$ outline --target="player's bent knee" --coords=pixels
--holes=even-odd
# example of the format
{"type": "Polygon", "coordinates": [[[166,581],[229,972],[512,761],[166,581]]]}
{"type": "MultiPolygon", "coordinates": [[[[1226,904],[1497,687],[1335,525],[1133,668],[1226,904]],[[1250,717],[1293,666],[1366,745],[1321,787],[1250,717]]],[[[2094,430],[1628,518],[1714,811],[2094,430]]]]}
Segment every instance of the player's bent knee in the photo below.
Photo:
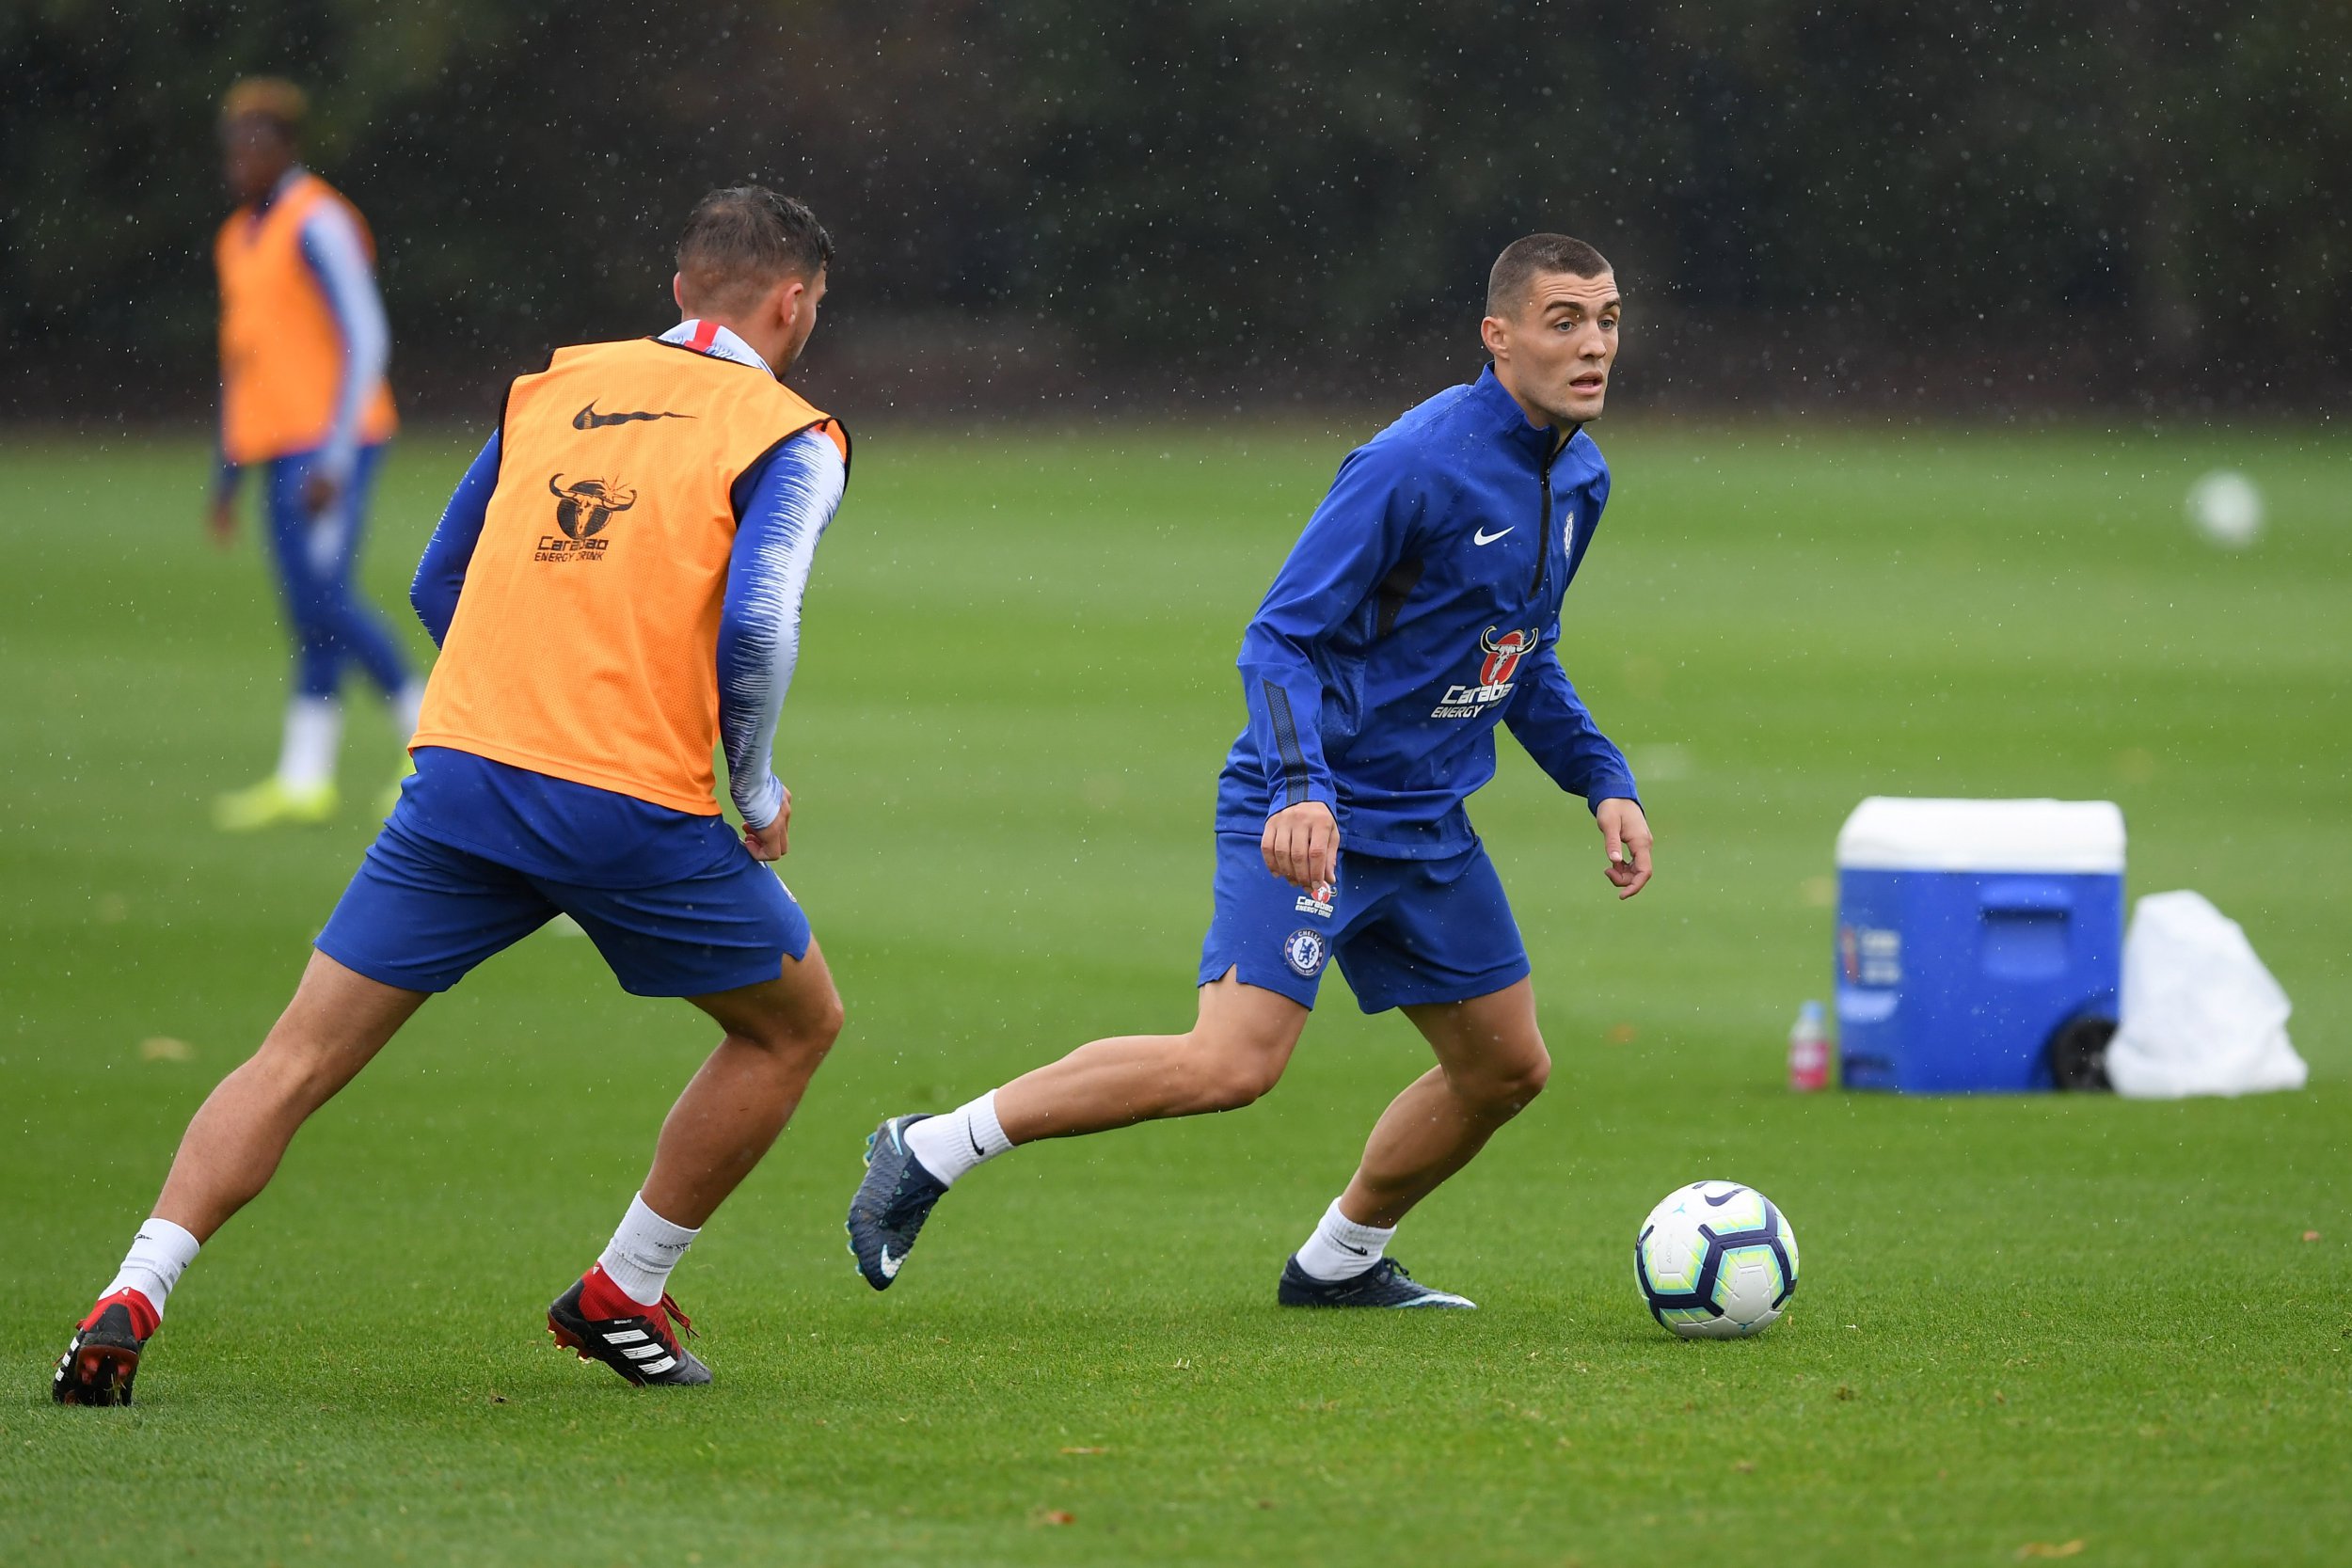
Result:
{"type": "Polygon", "coordinates": [[[1522,1106],[1531,1101],[1547,1087],[1551,1069],[1551,1062],[1547,1051],[1538,1054],[1520,1076],[1518,1085],[1520,1092],[1518,1103],[1522,1106]]]}
{"type": "Polygon", "coordinates": [[[1284,1060],[1282,1054],[1231,1047],[1201,1052],[1193,1057],[1191,1109],[1201,1112],[1221,1112],[1245,1108],[1270,1092],[1281,1076],[1284,1060]]]}
{"type": "Polygon", "coordinates": [[[794,1021],[794,1042],[803,1051],[821,1060],[837,1039],[846,1025],[846,1007],[838,992],[829,988],[825,996],[805,1008],[794,1021]]]}
{"type": "Polygon", "coordinates": [[[1487,1115],[1506,1118],[1519,1113],[1540,1094],[1548,1084],[1551,1064],[1549,1053],[1539,1046],[1531,1054],[1507,1063],[1501,1063],[1455,1084],[1455,1091],[1487,1115]]]}
{"type": "Polygon", "coordinates": [[[241,1069],[281,1103],[301,1108],[305,1114],[321,1106],[349,1081],[356,1069],[334,1046],[295,1035],[275,1031],[241,1069]]]}
{"type": "Polygon", "coordinates": [[[846,1010],[837,993],[824,999],[760,1021],[755,1028],[739,1031],[763,1049],[780,1055],[812,1056],[819,1061],[828,1053],[846,1023],[846,1010]]]}

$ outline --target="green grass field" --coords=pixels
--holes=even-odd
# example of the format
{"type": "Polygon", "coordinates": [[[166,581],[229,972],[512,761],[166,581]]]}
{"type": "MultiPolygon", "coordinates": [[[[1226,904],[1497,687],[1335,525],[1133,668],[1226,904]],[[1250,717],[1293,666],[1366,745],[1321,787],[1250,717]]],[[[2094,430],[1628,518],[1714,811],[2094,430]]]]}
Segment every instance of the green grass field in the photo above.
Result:
{"type": "MultiPolygon", "coordinates": [[[[149,440],[0,445],[0,1235],[24,1286],[0,1327],[0,1560],[11,1563],[1676,1563],[2341,1562],[2352,1535],[2351,985],[2344,888],[2352,877],[2352,461],[2334,432],[1681,430],[1630,419],[1605,432],[1617,497],[1568,609],[1568,668],[1644,775],[1661,874],[1631,906],[1609,897],[1589,817],[1514,751],[1475,809],[1527,931],[1555,1072],[1549,1093],[1405,1227],[1396,1255],[1485,1308],[1425,1318],[1280,1314],[1273,1281],[1422,1051],[1406,1023],[1358,1015],[1336,974],[1285,1084],[1248,1112],[1021,1150],[946,1201],[898,1290],[877,1298],[851,1273],[839,1228],[864,1134],[882,1111],[944,1107],[1096,1034],[1184,1026],[1207,895],[1213,777],[1241,713],[1231,662],[1243,621],[1360,422],[1249,436],[1148,430],[1080,437],[872,431],[819,567],[780,754],[798,804],[788,868],[849,1000],[850,1029],[778,1150],[712,1225],[675,1281],[720,1381],[701,1393],[644,1395],[549,1347],[543,1307],[597,1251],[641,1175],[661,1107],[711,1041],[688,1007],[624,997],[585,941],[543,932],[439,1000],[300,1138],[275,1186],[214,1243],[181,1288],[129,1412],[54,1409],[48,1368],[151,1201],[185,1117],[269,1025],[372,828],[393,737],[363,704],[345,748],[353,804],[332,829],[234,841],[209,830],[207,801],[272,760],[285,661],[261,562],[202,545],[199,446],[149,440]],[[1800,1001],[1828,990],[1834,832],[1867,793],[2106,796],[2128,813],[2134,893],[2195,886],[2243,923],[2293,997],[2311,1090],[2235,1103],[1789,1096],[1781,1039],[1800,1001]],[[1671,1186],[1717,1175],[1766,1189],[1803,1238],[1804,1284],[1786,1323],[1750,1343],[1678,1343],[1648,1323],[1629,1279],[1633,1227],[1671,1186]],[[2272,532],[2242,557],[2200,546],[2179,515],[2187,480],[2225,460],[2265,484],[2272,532]]],[[[417,437],[390,460],[369,575],[405,624],[405,576],[469,447],[417,437]]]]}

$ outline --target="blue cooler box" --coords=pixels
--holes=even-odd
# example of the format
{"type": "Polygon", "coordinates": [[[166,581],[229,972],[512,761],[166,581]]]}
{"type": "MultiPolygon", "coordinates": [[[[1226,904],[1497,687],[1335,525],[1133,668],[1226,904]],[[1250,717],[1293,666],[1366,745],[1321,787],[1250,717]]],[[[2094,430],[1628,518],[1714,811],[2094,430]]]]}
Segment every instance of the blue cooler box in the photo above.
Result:
{"type": "Polygon", "coordinates": [[[1851,815],[1836,842],[1840,886],[1836,985],[1844,1086],[1921,1093],[2024,1091],[2053,1086],[2045,1048],[2055,1030],[2076,1016],[2117,1017],[2123,924],[2124,825],[2113,802],[1870,798],[1851,815]]]}

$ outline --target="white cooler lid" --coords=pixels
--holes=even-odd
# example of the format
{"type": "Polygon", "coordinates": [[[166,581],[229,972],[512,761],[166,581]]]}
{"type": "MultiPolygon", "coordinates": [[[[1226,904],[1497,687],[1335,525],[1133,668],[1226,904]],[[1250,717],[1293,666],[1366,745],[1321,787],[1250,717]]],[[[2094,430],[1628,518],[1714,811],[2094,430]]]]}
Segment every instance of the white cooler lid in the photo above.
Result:
{"type": "Polygon", "coordinates": [[[1872,797],[1865,800],[1848,818],[1837,838],[1836,863],[1841,869],[2085,874],[2120,874],[2124,870],[2125,832],[2122,810],[2112,801],[2067,801],[2053,800],[1963,800],[1872,797]]]}

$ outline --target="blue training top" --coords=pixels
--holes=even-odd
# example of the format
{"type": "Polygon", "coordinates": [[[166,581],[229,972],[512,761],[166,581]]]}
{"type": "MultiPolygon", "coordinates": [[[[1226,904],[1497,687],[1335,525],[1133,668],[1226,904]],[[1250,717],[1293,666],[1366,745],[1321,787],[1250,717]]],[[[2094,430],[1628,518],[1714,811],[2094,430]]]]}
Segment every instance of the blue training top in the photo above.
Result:
{"type": "Polygon", "coordinates": [[[1238,663],[1249,716],[1220,776],[1216,830],[1258,835],[1271,813],[1311,800],[1333,808],[1345,851],[1406,859],[1447,858],[1476,842],[1463,802],[1495,772],[1494,725],[1501,720],[1552,780],[1589,802],[1639,797],[1624,755],[1594,724],[1557,658],[1563,596],[1588,548],[1611,488],[1600,451],[1581,431],[1554,452],[1555,431],[1533,426],[1489,367],[1473,382],[1428,399],[1347,457],[1245,632],[1238,663]]]}

